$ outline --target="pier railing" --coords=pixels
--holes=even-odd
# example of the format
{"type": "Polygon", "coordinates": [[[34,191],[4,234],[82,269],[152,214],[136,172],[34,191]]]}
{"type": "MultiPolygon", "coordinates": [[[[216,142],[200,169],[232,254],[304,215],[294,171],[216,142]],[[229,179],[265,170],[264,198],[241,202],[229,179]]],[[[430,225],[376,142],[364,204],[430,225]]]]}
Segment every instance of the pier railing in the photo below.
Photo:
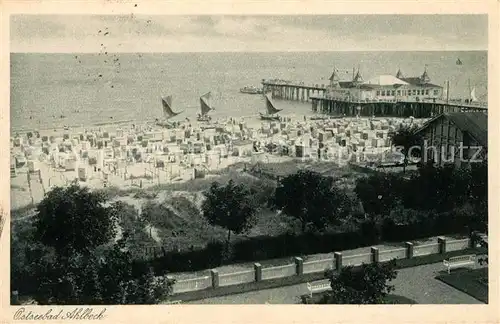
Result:
{"type": "Polygon", "coordinates": [[[427,99],[413,100],[404,98],[392,99],[364,99],[364,100],[348,98],[339,98],[330,96],[322,95],[311,95],[310,98],[312,100],[328,100],[351,103],[352,104],[381,103],[411,103],[416,104],[420,103],[425,104],[435,104],[451,106],[463,107],[470,108],[487,109],[487,102],[467,102],[460,100],[447,101],[440,99],[427,99]]]}
{"type": "Polygon", "coordinates": [[[325,90],[326,88],[326,84],[310,83],[306,83],[302,81],[283,80],[277,79],[267,79],[269,80],[264,79],[263,81],[262,79],[262,84],[264,87],[268,86],[281,86],[298,87],[308,89],[321,90],[325,90]]]}

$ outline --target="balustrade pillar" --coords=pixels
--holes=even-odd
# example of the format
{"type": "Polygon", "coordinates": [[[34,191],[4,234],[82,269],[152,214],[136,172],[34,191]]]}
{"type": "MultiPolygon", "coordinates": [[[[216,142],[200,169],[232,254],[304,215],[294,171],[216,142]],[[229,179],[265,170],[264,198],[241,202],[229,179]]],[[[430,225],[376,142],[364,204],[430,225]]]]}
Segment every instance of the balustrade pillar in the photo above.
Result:
{"type": "Polygon", "coordinates": [[[335,268],[338,272],[339,271],[341,270],[343,265],[342,262],[342,253],[340,252],[335,252],[334,254],[335,264],[335,268]]]}

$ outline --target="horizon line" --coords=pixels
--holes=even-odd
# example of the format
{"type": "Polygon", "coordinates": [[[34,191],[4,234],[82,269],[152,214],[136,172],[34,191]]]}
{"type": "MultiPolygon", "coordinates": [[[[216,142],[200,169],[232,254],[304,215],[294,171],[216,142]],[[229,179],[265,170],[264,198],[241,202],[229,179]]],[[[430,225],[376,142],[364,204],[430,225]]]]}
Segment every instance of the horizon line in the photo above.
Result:
{"type": "MultiPolygon", "coordinates": [[[[107,51],[108,54],[189,54],[212,53],[220,54],[223,53],[252,53],[257,54],[261,53],[265,54],[278,53],[324,53],[347,52],[488,52],[488,49],[445,49],[427,50],[419,49],[397,50],[390,50],[382,49],[378,50],[362,49],[350,49],[346,50],[293,50],[285,51],[287,50],[275,51],[240,51],[236,50],[232,51],[172,51],[168,52],[156,51],[136,52],[122,51],[107,51]]],[[[10,51],[10,54],[99,54],[103,52],[96,52],[92,51],[86,52],[60,52],[16,51],[10,51]]]]}

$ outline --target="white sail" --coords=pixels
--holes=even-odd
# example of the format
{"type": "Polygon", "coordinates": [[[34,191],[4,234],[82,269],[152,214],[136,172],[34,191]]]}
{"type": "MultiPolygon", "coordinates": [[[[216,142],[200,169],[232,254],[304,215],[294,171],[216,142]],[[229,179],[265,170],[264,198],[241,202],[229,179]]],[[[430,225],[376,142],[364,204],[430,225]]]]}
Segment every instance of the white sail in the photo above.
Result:
{"type": "Polygon", "coordinates": [[[473,101],[477,101],[476,92],[475,94],[475,89],[474,87],[471,91],[470,96],[470,100],[473,101]]]}

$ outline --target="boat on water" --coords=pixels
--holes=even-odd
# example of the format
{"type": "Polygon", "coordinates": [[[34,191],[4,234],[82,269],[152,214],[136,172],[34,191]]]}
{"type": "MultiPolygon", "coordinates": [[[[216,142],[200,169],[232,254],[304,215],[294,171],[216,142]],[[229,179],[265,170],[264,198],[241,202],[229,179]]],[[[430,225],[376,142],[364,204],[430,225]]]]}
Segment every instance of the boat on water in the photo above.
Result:
{"type": "Polygon", "coordinates": [[[462,65],[463,64],[461,60],[459,59],[461,58],[457,58],[456,65],[462,65]]]}
{"type": "Polygon", "coordinates": [[[476,89],[475,87],[471,88],[470,78],[469,80],[468,80],[469,94],[470,92],[469,97],[470,98],[466,99],[466,103],[470,103],[477,102],[478,100],[476,96],[476,89]]]}
{"type": "Polygon", "coordinates": [[[182,111],[176,112],[175,113],[172,109],[172,97],[170,94],[169,96],[161,98],[162,105],[163,109],[163,120],[158,120],[156,121],[156,125],[169,128],[173,128],[174,127],[174,123],[170,122],[169,119],[178,115],[182,113],[182,111]]]}
{"type": "Polygon", "coordinates": [[[259,112],[261,120],[266,120],[279,121],[280,117],[277,113],[281,111],[283,109],[278,109],[275,107],[273,102],[270,96],[270,94],[266,94],[265,96],[267,115],[259,112]]]}
{"type": "Polygon", "coordinates": [[[216,109],[211,105],[211,92],[208,92],[200,97],[200,104],[201,112],[202,113],[198,114],[197,120],[201,122],[211,122],[211,117],[207,114],[211,111],[216,109]]]}
{"type": "Polygon", "coordinates": [[[258,87],[252,86],[247,86],[240,89],[241,94],[242,93],[249,94],[263,94],[263,89],[258,87]]]}

